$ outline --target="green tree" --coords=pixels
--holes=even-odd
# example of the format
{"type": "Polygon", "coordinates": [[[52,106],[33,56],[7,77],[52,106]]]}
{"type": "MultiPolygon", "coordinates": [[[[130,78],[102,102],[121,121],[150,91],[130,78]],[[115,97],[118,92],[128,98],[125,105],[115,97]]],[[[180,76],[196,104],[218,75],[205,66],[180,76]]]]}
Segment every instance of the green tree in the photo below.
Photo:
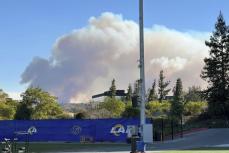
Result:
{"type": "Polygon", "coordinates": [[[157,100],[157,96],[158,98],[156,91],[156,81],[155,79],[152,85],[152,87],[153,88],[149,89],[148,100],[148,102],[151,101],[157,100]]]}
{"type": "Polygon", "coordinates": [[[7,103],[0,103],[0,120],[10,120],[14,118],[14,113],[15,115],[16,109],[15,108],[11,106],[6,104],[7,103]]]}
{"type": "Polygon", "coordinates": [[[4,91],[0,89],[0,120],[9,120],[13,119],[16,112],[17,104],[18,103],[14,100],[10,98],[9,98],[8,94],[4,92],[4,91]]]}
{"type": "Polygon", "coordinates": [[[198,86],[192,86],[188,88],[188,92],[186,94],[185,92],[185,97],[184,97],[186,102],[193,101],[203,101],[204,100],[202,94],[201,88],[198,86]]]}
{"type": "Polygon", "coordinates": [[[208,82],[208,87],[206,91],[205,91],[209,106],[208,108],[209,112],[212,116],[223,116],[227,117],[228,120],[229,118],[229,100],[228,102],[229,94],[229,27],[227,26],[225,21],[221,12],[220,12],[215,25],[215,31],[213,31],[212,36],[211,34],[210,40],[205,42],[206,46],[209,47],[209,56],[204,59],[205,64],[203,68],[201,76],[204,80],[208,82]]]}
{"type": "Polygon", "coordinates": [[[54,119],[63,118],[64,114],[62,109],[58,103],[55,101],[46,102],[48,101],[44,102],[42,102],[37,105],[33,112],[31,116],[31,119],[54,119]]]}
{"type": "Polygon", "coordinates": [[[167,89],[168,86],[170,82],[169,81],[165,81],[165,77],[163,73],[163,70],[160,71],[160,72],[158,84],[158,90],[159,100],[161,103],[163,99],[164,100],[166,96],[167,94],[168,96],[168,92],[169,93],[171,89],[167,89]]]}
{"type": "Polygon", "coordinates": [[[111,86],[109,92],[110,90],[110,96],[111,98],[115,98],[116,94],[116,90],[115,79],[113,79],[112,82],[111,86]]]}
{"type": "Polygon", "coordinates": [[[127,90],[126,101],[131,101],[132,99],[132,95],[133,93],[132,88],[130,83],[127,90]]]}
{"type": "Polygon", "coordinates": [[[124,112],[125,108],[125,104],[120,100],[112,98],[106,97],[108,98],[105,98],[104,102],[101,103],[99,107],[101,108],[99,109],[104,109],[108,110],[113,118],[117,118],[122,116],[120,115],[124,112]]]}
{"type": "Polygon", "coordinates": [[[180,78],[178,78],[176,82],[176,86],[175,86],[173,91],[174,93],[173,101],[171,103],[171,118],[176,120],[180,120],[181,136],[182,138],[183,136],[183,118],[184,106],[184,102],[183,91],[182,82],[180,78]]]}
{"type": "Polygon", "coordinates": [[[7,97],[8,99],[8,94],[6,94],[1,88],[0,90],[0,102],[6,102],[7,97]]]}
{"type": "Polygon", "coordinates": [[[15,116],[14,118],[18,120],[27,120],[31,119],[32,109],[30,108],[29,107],[26,103],[22,102],[20,102],[17,107],[16,114],[15,112],[15,116]]]}
{"type": "Polygon", "coordinates": [[[22,100],[19,105],[15,116],[16,119],[47,119],[62,118],[64,114],[64,113],[62,109],[58,103],[56,97],[51,95],[47,92],[44,91],[40,88],[36,88],[30,87],[32,88],[28,88],[21,96],[22,96],[22,100]]]}
{"type": "Polygon", "coordinates": [[[174,89],[174,94],[173,101],[171,103],[171,115],[176,118],[179,118],[179,120],[182,116],[184,105],[183,91],[181,90],[183,90],[182,86],[182,82],[180,78],[178,78],[176,82],[176,85],[174,89]]]}
{"type": "Polygon", "coordinates": [[[163,103],[162,103],[158,101],[151,101],[146,104],[146,108],[148,112],[148,117],[157,118],[166,118],[168,115],[169,114],[171,105],[169,101],[163,101],[163,103]]]}
{"type": "Polygon", "coordinates": [[[207,103],[202,101],[191,101],[187,103],[186,103],[184,107],[184,115],[189,116],[195,116],[200,115],[200,114],[205,112],[207,109],[207,103]]]}

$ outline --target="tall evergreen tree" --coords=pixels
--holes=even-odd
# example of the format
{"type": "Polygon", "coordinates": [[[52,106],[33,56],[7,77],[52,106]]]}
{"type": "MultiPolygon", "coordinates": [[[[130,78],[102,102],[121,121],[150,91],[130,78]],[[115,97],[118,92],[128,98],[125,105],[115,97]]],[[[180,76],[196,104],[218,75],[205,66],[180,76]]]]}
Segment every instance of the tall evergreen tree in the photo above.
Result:
{"type": "Polygon", "coordinates": [[[171,114],[173,117],[181,119],[183,111],[184,104],[182,103],[184,103],[183,92],[182,82],[180,78],[178,78],[176,82],[176,86],[174,88],[173,93],[174,91],[174,96],[172,101],[171,104],[171,114]]]}
{"type": "Polygon", "coordinates": [[[209,57],[208,57],[204,59],[205,65],[202,71],[201,77],[206,81],[208,82],[208,87],[206,91],[205,91],[209,106],[208,108],[211,115],[216,116],[223,116],[227,117],[228,120],[229,116],[229,104],[228,100],[229,94],[229,28],[226,24],[223,17],[222,13],[220,12],[215,25],[215,30],[212,34],[209,41],[204,42],[209,48],[209,57]]]}
{"type": "Polygon", "coordinates": [[[159,100],[161,103],[164,98],[165,100],[166,95],[169,93],[170,89],[167,89],[168,86],[170,82],[169,81],[165,81],[165,77],[163,73],[163,70],[160,71],[160,72],[158,84],[158,92],[159,96],[159,100]]]}
{"type": "Polygon", "coordinates": [[[182,117],[184,109],[184,102],[183,91],[182,82],[180,78],[178,78],[176,82],[176,85],[173,90],[174,94],[173,101],[171,103],[171,116],[173,119],[177,119],[180,120],[181,136],[182,138],[183,136],[183,121],[182,117]]]}
{"type": "Polygon", "coordinates": [[[112,82],[110,89],[110,96],[111,98],[115,98],[116,94],[116,90],[115,79],[113,79],[112,82]]]}
{"type": "Polygon", "coordinates": [[[133,92],[132,89],[132,87],[130,83],[127,90],[126,100],[129,101],[131,101],[133,92]]]}
{"type": "Polygon", "coordinates": [[[152,87],[153,88],[149,89],[148,100],[149,101],[157,100],[156,85],[156,81],[155,79],[152,85],[152,87]]]}

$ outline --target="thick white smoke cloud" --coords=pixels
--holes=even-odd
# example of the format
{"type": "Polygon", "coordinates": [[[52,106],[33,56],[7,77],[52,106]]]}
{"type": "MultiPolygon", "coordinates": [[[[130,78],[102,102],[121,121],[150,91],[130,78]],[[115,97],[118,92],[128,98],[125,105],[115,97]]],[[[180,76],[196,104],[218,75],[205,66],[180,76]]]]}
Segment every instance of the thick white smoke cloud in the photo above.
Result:
{"type": "MultiPolygon", "coordinates": [[[[22,83],[28,83],[34,86],[38,86],[52,93],[58,97],[61,102],[79,102],[89,100],[92,95],[102,92],[108,89],[114,77],[116,80],[117,89],[126,89],[129,83],[132,83],[139,78],[138,61],[139,54],[138,35],[138,24],[130,20],[124,20],[121,15],[117,15],[110,13],[104,13],[98,17],[91,17],[87,26],[83,28],[75,30],[70,33],[58,38],[54,45],[50,59],[44,59],[35,57],[22,74],[22,83]]],[[[204,86],[204,82],[199,77],[203,64],[203,58],[207,55],[208,49],[205,47],[203,38],[208,39],[208,33],[194,32],[196,33],[181,32],[158,25],[155,25],[151,28],[145,28],[145,55],[146,87],[151,86],[152,80],[158,77],[159,71],[163,69],[168,79],[174,83],[178,77],[182,78],[185,87],[193,85],[197,85],[204,86]]]]}

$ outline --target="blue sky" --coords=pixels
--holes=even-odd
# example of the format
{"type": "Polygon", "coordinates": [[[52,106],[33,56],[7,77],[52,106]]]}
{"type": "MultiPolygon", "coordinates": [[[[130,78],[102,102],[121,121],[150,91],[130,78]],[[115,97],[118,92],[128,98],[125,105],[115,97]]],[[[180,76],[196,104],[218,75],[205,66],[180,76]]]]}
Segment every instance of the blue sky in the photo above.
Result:
{"type": "MultiPolygon", "coordinates": [[[[92,16],[98,17],[102,12],[112,12],[116,14],[122,14],[123,18],[131,20],[138,21],[138,0],[38,0],[22,0],[18,1],[12,0],[0,0],[0,56],[1,58],[0,63],[1,67],[0,78],[0,88],[9,92],[20,92],[25,89],[25,85],[20,85],[21,75],[33,58],[37,56],[45,58],[49,58],[52,48],[52,46],[57,38],[67,33],[69,33],[74,29],[78,29],[87,25],[88,19],[92,16]]],[[[144,0],[145,6],[144,16],[145,18],[145,27],[150,27],[155,24],[167,26],[166,27],[180,31],[190,31],[211,32],[214,28],[214,24],[218,15],[220,10],[223,12],[225,20],[229,23],[229,0],[144,0]]]]}

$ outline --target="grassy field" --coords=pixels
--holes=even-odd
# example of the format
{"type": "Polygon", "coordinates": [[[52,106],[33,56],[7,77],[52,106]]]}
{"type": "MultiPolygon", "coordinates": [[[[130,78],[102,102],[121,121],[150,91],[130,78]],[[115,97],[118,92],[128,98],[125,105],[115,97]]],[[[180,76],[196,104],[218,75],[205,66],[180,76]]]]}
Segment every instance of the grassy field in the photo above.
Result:
{"type": "MultiPolygon", "coordinates": [[[[127,153],[130,152],[130,145],[124,144],[88,144],[70,143],[30,143],[29,146],[29,153],[61,153],[72,152],[70,153],[77,152],[93,152],[91,153],[100,152],[123,152],[127,153]]],[[[198,149],[186,150],[179,150],[165,151],[161,151],[147,150],[147,153],[194,153],[229,153],[229,148],[196,148],[198,149]]],[[[21,144],[17,144],[17,148],[18,147],[26,145],[23,143],[19,143],[21,144]]],[[[0,145],[0,148],[2,148],[2,145],[0,145]]]]}
{"type": "Polygon", "coordinates": [[[229,153],[229,148],[204,148],[199,150],[198,149],[192,150],[179,150],[167,151],[163,151],[159,153],[229,153]]]}
{"type": "Polygon", "coordinates": [[[188,150],[179,150],[165,151],[159,152],[162,153],[229,153],[229,147],[210,147],[206,148],[206,147],[204,148],[199,148],[188,150]]]}
{"type": "MultiPolygon", "coordinates": [[[[50,152],[54,153],[71,152],[106,152],[117,151],[115,152],[122,151],[126,151],[130,150],[130,145],[124,144],[88,144],[70,143],[53,143],[47,142],[49,143],[45,143],[41,142],[43,143],[30,143],[29,146],[29,152],[32,153],[45,153],[50,152]]],[[[23,143],[19,143],[18,145],[17,143],[17,148],[18,148],[26,145],[23,143]]],[[[2,145],[0,145],[0,148],[2,148],[2,145]]]]}

